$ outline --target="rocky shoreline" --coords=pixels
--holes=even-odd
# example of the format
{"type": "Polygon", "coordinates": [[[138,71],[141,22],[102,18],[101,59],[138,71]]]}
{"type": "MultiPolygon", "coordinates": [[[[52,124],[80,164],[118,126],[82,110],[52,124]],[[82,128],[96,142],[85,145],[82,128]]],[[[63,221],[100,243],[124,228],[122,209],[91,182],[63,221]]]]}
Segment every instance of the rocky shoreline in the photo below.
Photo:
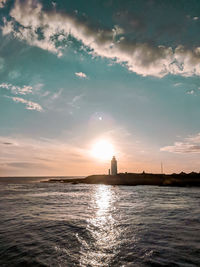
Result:
{"type": "Polygon", "coordinates": [[[95,184],[116,185],[126,185],[130,186],[143,185],[147,185],[170,186],[200,186],[200,173],[193,173],[185,174],[187,173],[173,174],[168,175],[164,174],[153,174],[143,173],[139,174],[135,173],[120,173],[122,174],[112,175],[92,175],[85,178],[80,179],[76,178],[72,179],[62,179],[64,178],[56,179],[51,179],[46,182],[54,183],[57,182],[63,183],[80,184],[95,184]]]}

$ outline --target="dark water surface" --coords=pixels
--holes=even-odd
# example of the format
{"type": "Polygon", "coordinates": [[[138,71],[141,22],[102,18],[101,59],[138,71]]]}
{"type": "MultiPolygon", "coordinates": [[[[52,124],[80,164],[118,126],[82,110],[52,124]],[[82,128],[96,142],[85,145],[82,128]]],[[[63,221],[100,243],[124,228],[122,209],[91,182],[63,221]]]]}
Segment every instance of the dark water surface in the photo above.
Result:
{"type": "Polygon", "coordinates": [[[200,188],[189,188],[146,186],[129,186],[82,185],[35,183],[5,183],[0,182],[0,266],[200,266],[200,188]]]}

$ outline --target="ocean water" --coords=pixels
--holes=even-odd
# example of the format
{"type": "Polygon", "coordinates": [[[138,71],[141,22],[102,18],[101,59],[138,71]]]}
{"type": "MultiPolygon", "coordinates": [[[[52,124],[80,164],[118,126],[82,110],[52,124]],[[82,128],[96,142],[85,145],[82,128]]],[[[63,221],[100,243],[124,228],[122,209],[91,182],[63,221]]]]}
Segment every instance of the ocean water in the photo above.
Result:
{"type": "Polygon", "coordinates": [[[58,183],[53,184],[47,183],[40,183],[32,178],[31,183],[26,179],[18,183],[14,180],[0,180],[0,266],[85,266],[200,266],[200,188],[189,188],[146,186],[120,186],[64,184],[58,183]]]}

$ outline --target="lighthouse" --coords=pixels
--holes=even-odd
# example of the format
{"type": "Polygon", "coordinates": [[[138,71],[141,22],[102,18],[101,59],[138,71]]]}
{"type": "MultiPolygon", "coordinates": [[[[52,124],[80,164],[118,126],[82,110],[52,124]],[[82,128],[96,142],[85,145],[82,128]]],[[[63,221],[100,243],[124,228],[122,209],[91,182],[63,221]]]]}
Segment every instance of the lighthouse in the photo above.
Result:
{"type": "Polygon", "coordinates": [[[117,175],[117,161],[114,155],[111,161],[111,175],[117,175]]]}

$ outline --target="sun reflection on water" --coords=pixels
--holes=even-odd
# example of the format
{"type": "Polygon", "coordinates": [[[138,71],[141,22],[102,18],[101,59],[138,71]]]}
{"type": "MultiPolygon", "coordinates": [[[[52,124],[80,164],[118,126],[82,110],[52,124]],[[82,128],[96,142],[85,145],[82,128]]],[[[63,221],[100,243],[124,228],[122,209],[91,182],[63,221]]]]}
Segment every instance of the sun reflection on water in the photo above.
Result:
{"type": "Polygon", "coordinates": [[[95,221],[99,222],[102,224],[108,220],[109,213],[110,212],[108,211],[113,209],[113,207],[111,207],[113,200],[112,195],[113,193],[109,187],[104,185],[100,185],[97,189],[95,193],[94,198],[96,206],[96,208],[95,221]]]}
{"type": "Polygon", "coordinates": [[[82,244],[81,249],[80,266],[109,266],[117,251],[119,247],[119,237],[120,233],[117,227],[116,222],[113,216],[115,211],[115,204],[117,197],[116,191],[114,187],[110,186],[103,185],[95,186],[91,199],[91,207],[94,212],[93,216],[88,220],[87,229],[89,236],[89,240],[86,242],[82,240],[81,243],[82,244]]]}

